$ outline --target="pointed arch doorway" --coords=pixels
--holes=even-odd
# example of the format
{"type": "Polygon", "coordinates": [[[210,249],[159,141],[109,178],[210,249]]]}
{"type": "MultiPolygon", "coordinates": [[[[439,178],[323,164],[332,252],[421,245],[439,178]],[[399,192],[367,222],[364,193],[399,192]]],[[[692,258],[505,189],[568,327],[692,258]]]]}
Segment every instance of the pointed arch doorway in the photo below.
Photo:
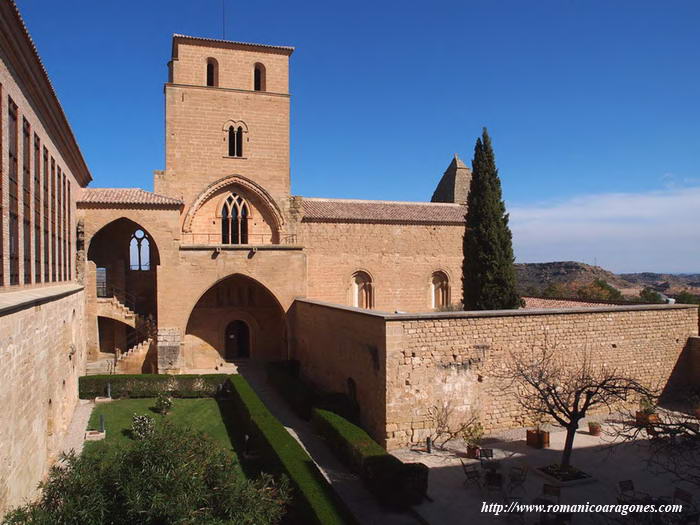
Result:
{"type": "Polygon", "coordinates": [[[248,326],[244,321],[236,320],[231,322],[226,326],[225,333],[225,360],[230,362],[236,359],[246,358],[250,357],[250,331],[248,326]]]}
{"type": "Polygon", "coordinates": [[[273,293],[259,281],[242,274],[233,274],[214,283],[199,299],[191,311],[185,333],[183,356],[184,368],[196,370],[211,369],[223,363],[246,358],[259,363],[284,359],[287,355],[286,322],[286,313],[273,293]]]}

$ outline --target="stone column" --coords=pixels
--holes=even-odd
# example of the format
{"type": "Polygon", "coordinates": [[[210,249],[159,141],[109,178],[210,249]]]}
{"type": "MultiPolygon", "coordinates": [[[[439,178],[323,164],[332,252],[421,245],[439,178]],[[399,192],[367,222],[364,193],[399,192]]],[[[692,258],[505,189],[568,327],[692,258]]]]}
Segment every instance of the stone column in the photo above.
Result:
{"type": "Polygon", "coordinates": [[[159,328],[157,338],[157,352],[158,374],[177,374],[181,373],[182,365],[182,351],[183,343],[179,328],[159,328]]]}

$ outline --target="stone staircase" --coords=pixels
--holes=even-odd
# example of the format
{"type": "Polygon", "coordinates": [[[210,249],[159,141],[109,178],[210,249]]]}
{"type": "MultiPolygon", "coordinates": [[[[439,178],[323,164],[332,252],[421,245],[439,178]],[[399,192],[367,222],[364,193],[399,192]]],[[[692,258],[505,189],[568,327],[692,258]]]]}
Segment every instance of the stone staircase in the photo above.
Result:
{"type": "Polygon", "coordinates": [[[154,339],[150,337],[134,346],[124,353],[119,356],[115,364],[115,373],[120,374],[138,374],[142,372],[143,366],[150,348],[153,343],[154,339]]]}
{"type": "Polygon", "coordinates": [[[156,340],[157,328],[155,321],[151,318],[140,315],[127,306],[116,296],[102,297],[97,299],[97,315],[118,320],[135,329],[133,335],[133,341],[128,341],[128,350],[115,356],[102,354],[97,360],[86,364],[86,375],[113,374],[137,374],[141,373],[149,351],[156,340]]]}
{"type": "Polygon", "coordinates": [[[111,357],[103,358],[87,363],[86,366],[86,371],[85,375],[98,375],[115,374],[115,362],[114,357],[110,356],[111,357]]]}
{"type": "Polygon", "coordinates": [[[116,297],[97,298],[97,310],[96,314],[99,316],[115,319],[134,328],[138,328],[138,324],[145,319],[127,306],[116,297]]]}

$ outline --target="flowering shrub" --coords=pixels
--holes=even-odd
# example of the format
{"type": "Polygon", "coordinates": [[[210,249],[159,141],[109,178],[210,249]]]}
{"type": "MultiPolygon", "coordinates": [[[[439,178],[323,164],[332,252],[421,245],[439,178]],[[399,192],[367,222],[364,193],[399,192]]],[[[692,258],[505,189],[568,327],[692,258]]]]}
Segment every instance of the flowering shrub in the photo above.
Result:
{"type": "Polygon", "coordinates": [[[132,421],[131,432],[134,438],[140,440],[146,439],[154,433],[155,427],[155,419],[147,415],[140,415],[134,414],[132,421]]]}
{"type": "Polygon", "coordinates": [[[172,408],[173,404],[172,398],[164,393],[160,393],[157,397],[155,407],[156,411],[162,414],[162,415],[166,415],[172,408]]]}

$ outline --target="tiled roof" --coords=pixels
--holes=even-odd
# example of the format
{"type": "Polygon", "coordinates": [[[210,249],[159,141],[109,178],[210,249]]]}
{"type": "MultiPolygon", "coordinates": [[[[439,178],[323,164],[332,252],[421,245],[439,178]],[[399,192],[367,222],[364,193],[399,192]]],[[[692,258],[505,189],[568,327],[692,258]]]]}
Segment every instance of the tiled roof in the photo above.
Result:
{"type": "Polygon", "coordinates": [[[275,45],[254,43],[235,41],[192,36],[191,35],[177,34],[173,34],[173,39],[177,38],[207,42],[213,42],[227,44],[231,44],[239,46],[252,47],[265,48],[281,50],[291,53],[294,51],[295,47],[285,46],[279,46],[275,45]]]}
{"type": "Polygon", "coordinates": [[[419,223],[465,224],[466,207],[457,204],[358,200],[308,198],[302,198],[302,208],[304,213],[303,222],[370,222],[419,223]]]}
{"type": "Polygon", "coordinates": [[[526,297],[522,297],[525,302],[524,309],[550,309],[573,308],[598,307],[609,305],[611,303],[604,302],[600,303],[574,300],[526,297]]]}
{"type": "Polygon", "coordinates": [[[84,188],[78,200],[78,204],[111,205],[144,205],[167,206],[180,206],[184,203],[180,200],[151,192],[138,188],[84,188]]]}

